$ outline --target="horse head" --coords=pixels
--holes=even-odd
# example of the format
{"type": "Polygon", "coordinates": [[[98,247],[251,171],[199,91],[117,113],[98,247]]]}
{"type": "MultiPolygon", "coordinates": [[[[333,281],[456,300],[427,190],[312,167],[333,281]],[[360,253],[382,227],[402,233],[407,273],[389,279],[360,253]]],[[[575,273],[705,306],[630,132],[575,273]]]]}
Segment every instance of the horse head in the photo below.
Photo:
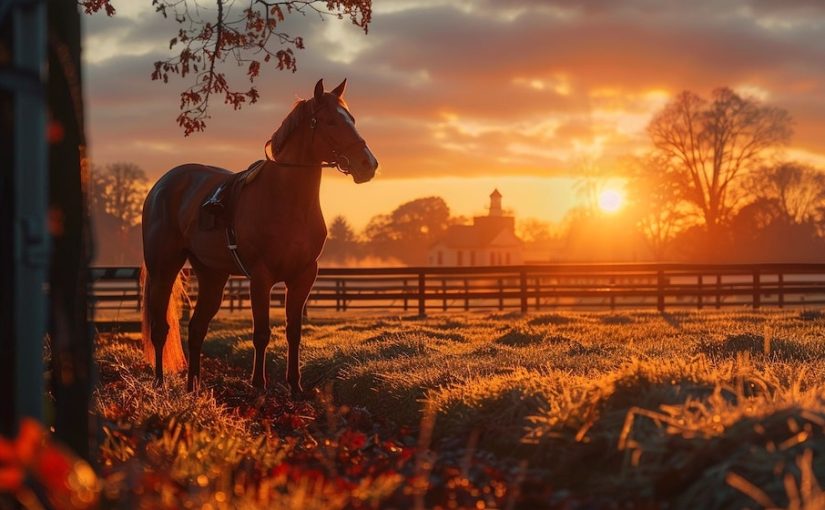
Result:
{"type": "Polygon", "coordinates": [[[378,166],[378,162],[356,129],[355,120],[343,98],[346,80],[329,92],[324,91],[323,79],[317,82],[312,101],[312,111],[311,126],[314,131],[315,151],[322,161],[330,163],[346,174],[351,174],[355,183],[363,183],[372,179],[378,166]]]}

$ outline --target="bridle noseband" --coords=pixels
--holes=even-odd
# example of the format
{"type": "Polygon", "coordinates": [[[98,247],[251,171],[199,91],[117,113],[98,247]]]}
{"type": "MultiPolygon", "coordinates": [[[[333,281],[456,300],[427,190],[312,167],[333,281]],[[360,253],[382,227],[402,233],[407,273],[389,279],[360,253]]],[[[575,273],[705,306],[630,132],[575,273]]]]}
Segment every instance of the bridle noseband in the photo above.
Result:
{"type": "MultiPolygon", "coordinates": [[[[356,140],[342,147],[338,146],[336,140],[329,135],[326,131],[319,129],[316,115],[325,106],[323,105],[317,109],[313,109],[309,122],[311,132],[313,139],[316,133],[323,137],[333,155],[332,161],[322,161],[320,167],[335,168],[340,172],[346,175],[351,175],[351,170],[350,161],[344,151],[348,151],[354,147],[360,147],[366,149],[367,145],[364,139],[358,136],[356,140]]],[[[269,154],[272,154],[271,139],[265,142],[264,149],[265,156],[268,161],[272,161],[280,166],[293,167],[315,167],[315,164],[288,163],[274,160],[269,154]]]]}

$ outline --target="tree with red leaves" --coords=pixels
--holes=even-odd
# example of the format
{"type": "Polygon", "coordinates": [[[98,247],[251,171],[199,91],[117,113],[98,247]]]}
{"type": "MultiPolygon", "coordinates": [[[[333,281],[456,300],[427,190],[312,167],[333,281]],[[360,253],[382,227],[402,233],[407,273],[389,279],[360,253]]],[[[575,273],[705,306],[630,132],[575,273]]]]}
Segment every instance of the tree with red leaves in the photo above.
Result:
{"type": "MultiPolygon", "coordinates": [[[[160,80],[166,83],[177,74],[181,79],[191,75],[191,84],[181,92],[180,111],[177,121],[187,135],[205,129],[210,98],[214,94],[223,96],[224,102],[237,110],[247,103],[252,104],[258,101],[259,92],[253,84],[248,90],[230,84],[225,73],[219,68],[229,60],[246,68],[246,74],[251,84],[259,75],[263,66],[270,65],[280,70],[297,71],[294,49],[304,49],[303,37],[287,34],[279,28],[289,14],[331,16],[340,19],[347,17],[355,25],[367,32],[372,13],[371,0],[215,0],[217,11],[203,9],[197,0],[151,0],[155,10],[165,18],[172,16],[180,26],[178,33],[169,42],[169,48],[177,52],[168,58],[154,62],[152,80],[160,80]],[[204,14],[215,12],[214,19],[207,19],[204,14]]],[[[110,17],[116,14],[110,0],[77,0],[87,14],[103,11],[110,17]]]]}

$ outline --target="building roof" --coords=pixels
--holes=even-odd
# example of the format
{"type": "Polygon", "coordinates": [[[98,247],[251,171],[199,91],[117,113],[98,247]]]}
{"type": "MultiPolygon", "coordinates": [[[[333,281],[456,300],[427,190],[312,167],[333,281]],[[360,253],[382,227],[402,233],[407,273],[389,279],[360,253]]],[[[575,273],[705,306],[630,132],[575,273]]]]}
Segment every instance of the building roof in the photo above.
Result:
{"type": "Polygon", "coordinates": [[[514,218],[510,216],[503,216],[498,198],[503,195],[495,188],[491,194],[490,213],[486,216],[476,216],[473,220],[473,225],[453,225],[448,227],[444,235],[430,247],[442,246],[452,249],[482,249],[492,246],[506,246],[521,245],[521,240],[514,234],[514,218]]]}
{"type": "Polygon", "coordinates": [[[497,228],[492,225],[476,225],[453,225],[448,228],[445,233],[433,246],[441,245],[451,249],[483,249],[491,246],[496,239],[505,234],[504,238],[511,237],[516,244],[522,242],[509,229],[502,225],[497,228]]]}

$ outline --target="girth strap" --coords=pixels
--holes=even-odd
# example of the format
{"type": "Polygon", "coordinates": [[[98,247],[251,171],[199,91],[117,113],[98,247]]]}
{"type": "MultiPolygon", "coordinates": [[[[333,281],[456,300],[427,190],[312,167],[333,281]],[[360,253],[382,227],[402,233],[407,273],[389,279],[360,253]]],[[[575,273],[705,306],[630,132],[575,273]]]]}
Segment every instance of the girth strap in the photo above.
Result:
{"type": "Polygon", "coordinates": [[[237,250],[238,246],[234,226],[230,223],[225,229],[227,246],[237,267],[247,278],[251,279],[251,276],[245,267],[241,260],[237,250]]]}

